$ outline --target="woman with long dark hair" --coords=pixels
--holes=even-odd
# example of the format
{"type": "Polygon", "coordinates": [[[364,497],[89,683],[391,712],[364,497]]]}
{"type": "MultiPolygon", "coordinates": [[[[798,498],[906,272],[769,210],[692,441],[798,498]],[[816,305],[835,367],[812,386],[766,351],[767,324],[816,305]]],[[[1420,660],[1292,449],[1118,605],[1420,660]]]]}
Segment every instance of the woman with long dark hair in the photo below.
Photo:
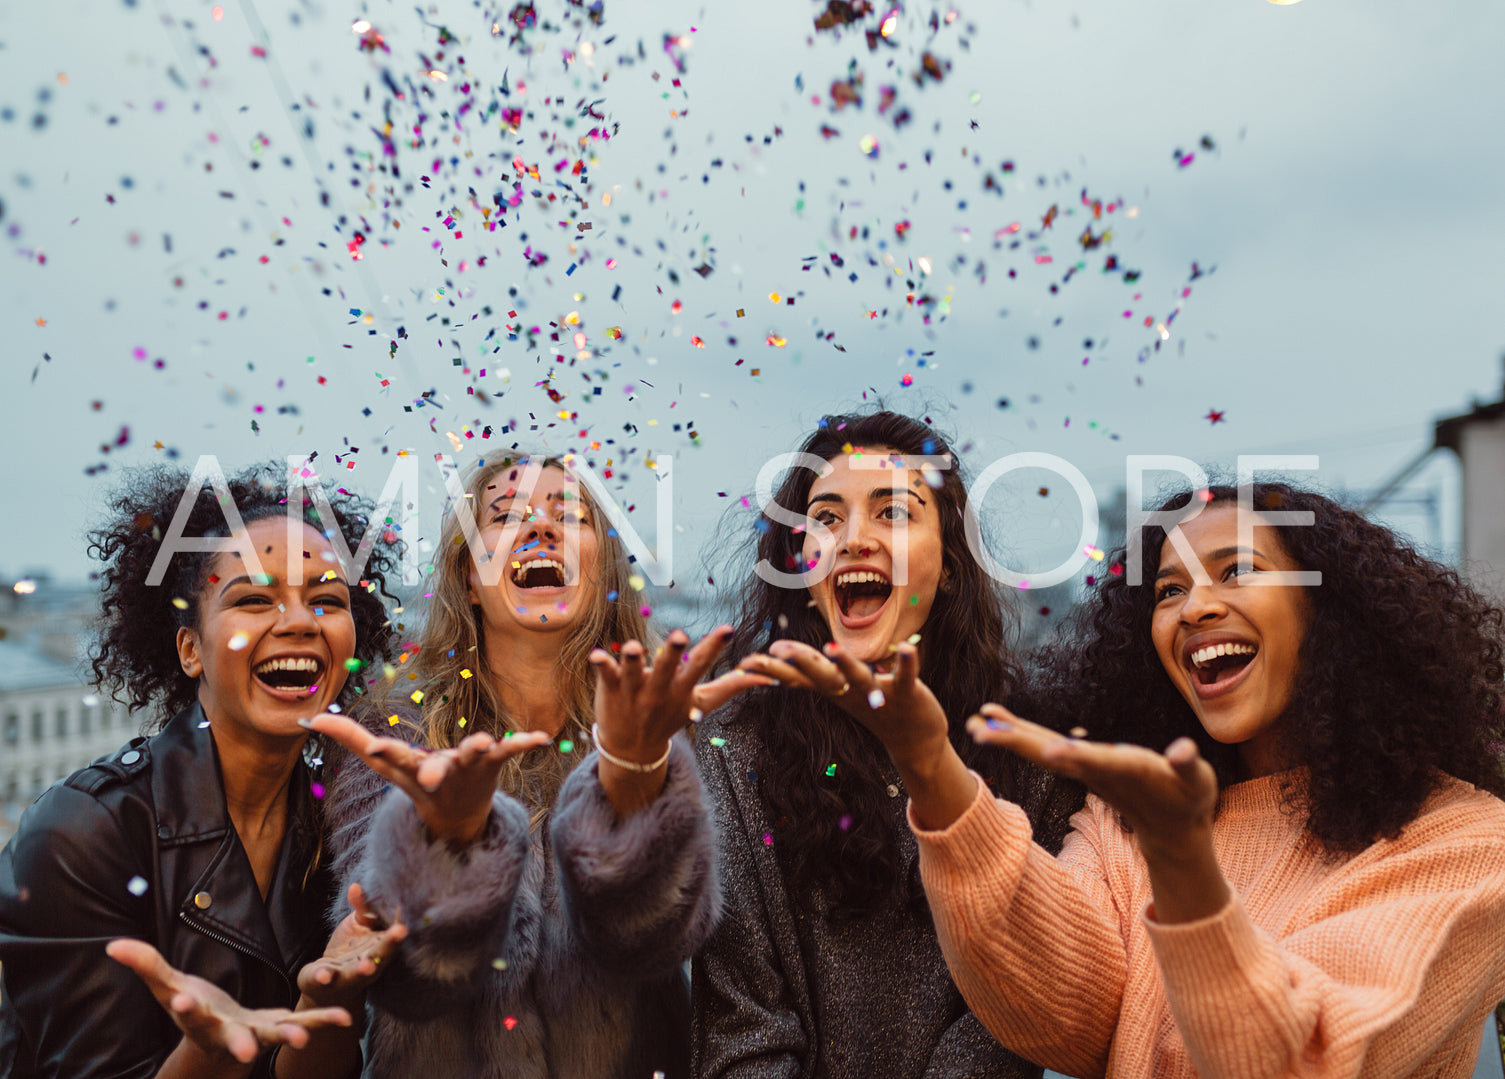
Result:
{"type": "Polygon", "coordinates": [[[504,456],[476,467],[445,516],[412,682],[400,673],[386,703],[363,711],[365,725],[330,715],[313,722],[359,757],[340,766],[328,797],[336,870],[343,882],[360,882],[380,916],[407,918],[412,932],[372,993],[367,1076],[402,1077],[423,1073],[525,1079],[681,1079],[688,1074],[689,999],[682,966],[709,931],[719,905],[712,836],[689,743],[673,735],[689,723],[691,710],[756,679],[735,674],[710,687],[695,684],[726,642],[721,631],[693,648],[678,630],[653,655],[623,546],[596,501],[562,460],[504,456]]]}
{"type": "MultiPolygon", "coordinates": [[[[971,723],[977,736],[1092,787],[1058,859],[1034,844],[1020,809],[986,795],[960,762],[943,753],[927,763],[905,749],[912,737],[874,716],[874,730],[906,764],[948,777],[911,806],[927,888],[953,973],[976,1012],[1006,1045],[1070,1075],[1463,1077],[1472,1073],[1484,1017],[1505,992],[1505,778],[1501,764],[1502,612],[1446,568],[1421,556],[1387,530],[1317,494],[1270,482],[1250,486],[1181,493],[1161,509],[1183,511],[1173,536],[1147,534],[1138,566],[1118,560],[1088,602],[1080,630],[1054,656],[1054,696],[1097,741],[1063,737],[991,704],[971,723]]],[[[841,656],[814,676],[866,678],[841,656]]],[[[931,730],[947,722],[938,707],[914,711],[931,730]]],[[[929,697],[912,673],[900,696],[929,697]]]]}
{"type": "Polygon", "coordinates": [[[253,469],[229,479],[224,503],[209,486],[194,492],[182,471],[162,468],[139,471],[114,495],[111,521],[92,535],[92,552],[103,560],[101,625],[92,663],[96,683],[135,710],[149,709],[148,734],[53,786],[30,807],[0,859],[0,1073],[15,1078],[271,1076],[273,1046],[307,1048],[303,1063],[359,1059],[353,1032],[330,1033],[354,1001],[402,930],[372,932],[355,917],[342,924],[331,963],[318,962],[329,936],[321,918],[331,899],[316,768],[305,761],[308,737],[298,721],[352,701],[358,681],[349,672],[382,662],[391,632],[377,594],[396,563],[394,551],[379,543],[360,581],[350,579],[325,535],[337,533],[354,548],[367,528],[369,508],[358,498],[334,495],[327,520],[306,501],[289,515],[287,482],[274,468],[253,469]],[[213,537],[234,550],[193,549],[213,537]],[[169,537],[189,550],[164,554],[164,537],[169,537]]]}
{"type": "Polygon", "coordinates": [[[881,412],[826,417],[800,448],[800,457],[758,519],[757,569],[744,584],[732,662],[781,684],[751,691],[702,723],[696,736],[703,777],[721,827],[726,914],[694,967],[696,1075],[708,1079],[730,1076],[934,1077],[1038,1075],[1038,1069],[1001,1049],[969,1012],[946,970],[918,876],[915,845],[903,818],[909,783],[855,716],[872,709],[892,711],[880,693],[806,679],[795,665],[829,642],[879,672],[890,669],[899,648],[918,650],[926,677],[958,723],[927,733],[987,774],[999,793],[1039,808],[1042,839],[1061,832],[1074,803],[1036,768],[1012,768],[968,739],[960,721],[988,700],[1011,699],[1019,679],[1010,650],[1011,616],[1002,593],[968,551],[966,487],[959,463],[941,436],[911,417],[881,412]]]}

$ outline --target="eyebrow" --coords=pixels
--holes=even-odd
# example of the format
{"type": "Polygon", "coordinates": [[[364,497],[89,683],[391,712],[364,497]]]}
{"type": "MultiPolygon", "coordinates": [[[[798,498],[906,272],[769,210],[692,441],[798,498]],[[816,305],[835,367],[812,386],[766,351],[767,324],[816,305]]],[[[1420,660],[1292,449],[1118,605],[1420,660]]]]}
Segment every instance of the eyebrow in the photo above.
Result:
{"type": "MultiPolygon", "coordinates": [[[[838,493],[831,492],[812,497],[807,506],[807,511],[818,503],[823,502],[831,502],[844,503],[845,499],[838,493]]],[[[869,491],[867,496],[870,500],[883,498],[898,493],[894,487],[876,487],[869,491]]],[[[923,505],[929,504],[915,491],[904,488],[903,493],[912,496],[923,505]]]]}
{"type": "MultiPolygon", "coordinates": [[[[566,492],[557,491],[544,494],[543,499],[544,503],[572,501],[584,508],[584,499],[566,498],[566,492]]],[[[520,493],[515,488],[493,500],[487,507],[488,511],[496,508],[498,504],[507,501],[515,501],[520,497],[520,493]]]]}
{"type": "MultiPolygon", "coordinates": [[[[228,581],[221,590],[221,597],[234,586],[240,584],[254,585],[255,583],[250,576],[243,574],[228,581]]],[[[338,577],[324,579],[322,577],[311,582],[305,582],[310,586],[322,584],[330,584],[337,583],[343,585],[350,591],[349,582],[338,577]]],[[[261,586],[274,586],[278,583],[276,578],[270,575],[265,575],[268,579],[266,584],[261,586]]]]}
{"type": "MultiPolygon", "coordinates": [[[[1233,555],[1246,554],[1268,561],[1266,556],[1256,548],[1237,546],[1219,548],[1207,554],[1203,562],[1219,562],[1233,555]]],[[[1181,567],[1162,568],[1155,576],[1156,581],[1185,568],[1181,567]]]]}

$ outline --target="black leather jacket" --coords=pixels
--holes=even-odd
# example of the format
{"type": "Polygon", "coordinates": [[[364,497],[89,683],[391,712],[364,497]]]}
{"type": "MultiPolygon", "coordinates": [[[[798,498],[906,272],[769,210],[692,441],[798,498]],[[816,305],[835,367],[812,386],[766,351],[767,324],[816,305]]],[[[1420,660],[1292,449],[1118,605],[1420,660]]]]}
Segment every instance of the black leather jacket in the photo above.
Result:
{"type": "MultiPolygon", "coordinates": [[[[197,703],[151,738],[139,738],[50,788],[27,810],[0,859],[0,1079],[134,1079],[153,1076],[181,1038],[174,1024],[137,976],[105,955],[107,941],[127,935],[153,944],[174,967],[209,980],[248,1007],[293,1007],[298,968],[320,955],[327,936],[322,919],[331,898],[328,872],[308,872],[319,843],[312,813],[309,772],[300,761],[290,784],[289,825],[267,900],[262,900],[247,856],[229,820],[214,741],[197,703]]],[[[251,1075],[270,1076],[270,1054],[262,1055],[251,1075]]]]}

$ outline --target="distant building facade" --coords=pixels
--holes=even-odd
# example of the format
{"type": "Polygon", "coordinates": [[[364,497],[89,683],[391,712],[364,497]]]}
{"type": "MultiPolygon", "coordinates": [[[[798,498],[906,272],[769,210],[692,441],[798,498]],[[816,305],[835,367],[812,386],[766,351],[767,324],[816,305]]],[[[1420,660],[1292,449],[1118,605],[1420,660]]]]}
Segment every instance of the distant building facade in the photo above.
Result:
{"type": "Polygon", "coordinates": [[[82,661],[91,628],[98,618],[97,588],[92,585],[55,585],[41,576],[18,590],[14,581],[0,581],[0,843],[7,839],[21,811],[51,784],[118,747],[136,734],[140,719],[118,703],[96,693],[89,684],[82,661]]]}

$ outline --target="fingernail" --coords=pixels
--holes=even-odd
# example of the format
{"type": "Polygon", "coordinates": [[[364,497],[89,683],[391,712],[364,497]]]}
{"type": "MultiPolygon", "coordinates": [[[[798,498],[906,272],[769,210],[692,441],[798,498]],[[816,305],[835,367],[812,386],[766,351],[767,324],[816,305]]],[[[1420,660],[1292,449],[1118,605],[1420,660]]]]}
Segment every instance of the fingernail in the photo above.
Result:
{"type": "Polygon", "coordinates": [[[1013,724],[1006,720],[996,719],[991,718],[986,720],[986,724],[988,728],[994,730],[1009,731],[1013,730],[1013,724]]]}
{"type": "Polygon", "coordinates": [[[305,718],[299,718],[296,723],[301,727],[305,729],[313,730],[313,724],[311,719],[305,718]]]}

